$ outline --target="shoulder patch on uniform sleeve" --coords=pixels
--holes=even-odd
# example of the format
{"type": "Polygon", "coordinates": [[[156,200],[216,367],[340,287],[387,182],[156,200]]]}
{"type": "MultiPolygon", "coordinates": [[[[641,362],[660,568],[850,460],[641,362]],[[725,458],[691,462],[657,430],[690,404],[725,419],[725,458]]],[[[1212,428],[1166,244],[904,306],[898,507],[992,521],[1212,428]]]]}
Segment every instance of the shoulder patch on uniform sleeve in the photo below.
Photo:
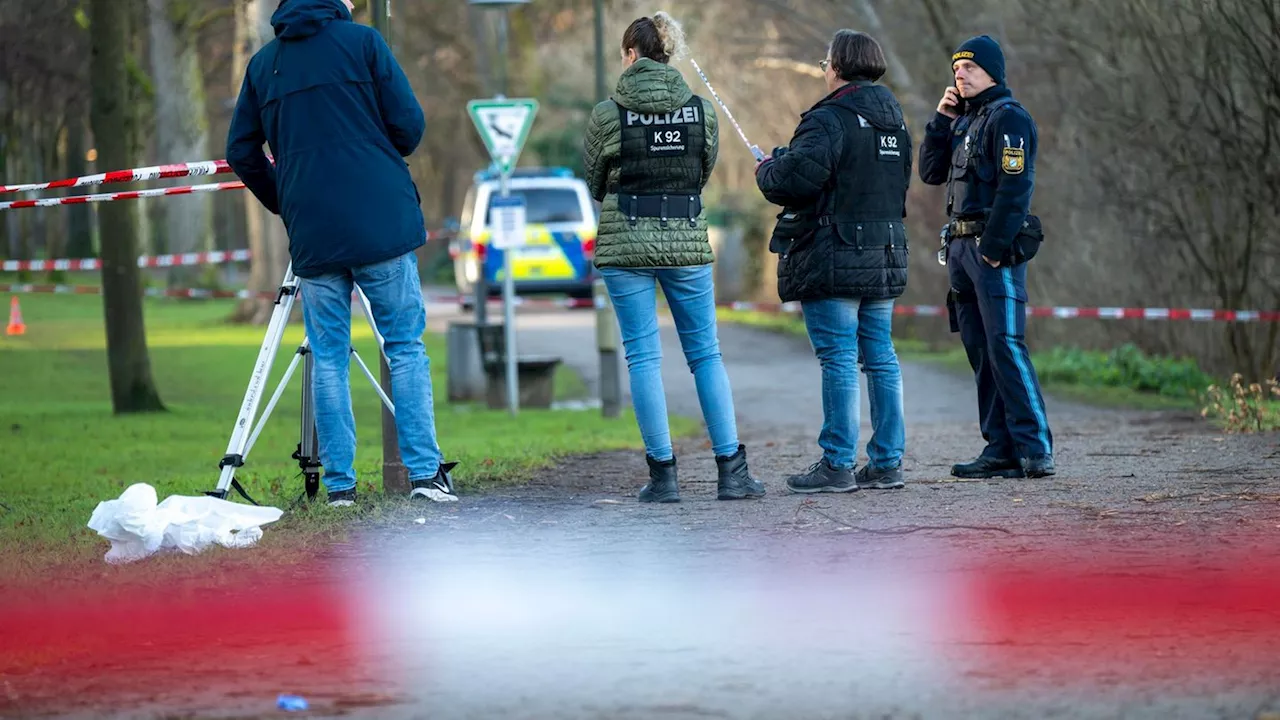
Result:
{"type": "Polygon", "coordinates": [[[1001,154],[1001,168],[1004,173],[1013,175],[1020,174],[1025,170],[1025,139],[1020,136],[1012,136],[1006,133],[1003,137],[1004,142],[1001,154]]]}

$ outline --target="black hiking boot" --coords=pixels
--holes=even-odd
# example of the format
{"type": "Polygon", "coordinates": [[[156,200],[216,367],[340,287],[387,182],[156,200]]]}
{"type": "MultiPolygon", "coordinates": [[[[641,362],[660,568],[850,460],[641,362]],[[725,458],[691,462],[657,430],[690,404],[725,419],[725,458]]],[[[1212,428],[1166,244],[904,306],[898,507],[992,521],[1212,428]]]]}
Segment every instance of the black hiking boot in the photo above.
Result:
{"type": "Polygon", "coordinates": [[[875,469],[867,464],[857,471],[855,477],[857,485],[860,489],[899,489],[905,487],[902,471],[900,466],[882,469],[875,469]]]}
{"type": "Polygon", "coordinates": [[[1054,475],[1056,472],[1052,454],[1044,454],[1029,457],[1022,460],[1022,468],[1027,478],[1041,478],[1054,475]]]}
{"type": "Polygon", "coordinates": [[[970,462],[954,465],[951,469],[951,474],[956,477],[967,479],[1014,478],[1023,478],[1024,474],[1020,461],[1013,459],[999,459],[983,455],[970,462]]]}
{"type": "Polygon", "coordinates": [[[650,482],[643,487],[639,493],[638,498],[640,502],[676,503],[680,501],[677,480],[677,467],[675,458],[665,461],[658,461],[646,455],[646,460],[649,466],[650,482]]]}
{"type": "Polygon", "coordinates": [[[792,491],[798,493],[842,492],[852,492],[859,489],[852,469],[842,469],[832,468],[825,457],[818,462],[813,464],[806,473],[789,477],[786,481],[787,487],[792,491]]]}
{"type": "Polygon", "coordinates": [[[718,468],[718,500],[730,500],[763,497],[766,492],[763,484],[750,475],[746,458],[745,446],[740,444],[736,453],[728,457],[717,456],[716,461],[718,468]]]}

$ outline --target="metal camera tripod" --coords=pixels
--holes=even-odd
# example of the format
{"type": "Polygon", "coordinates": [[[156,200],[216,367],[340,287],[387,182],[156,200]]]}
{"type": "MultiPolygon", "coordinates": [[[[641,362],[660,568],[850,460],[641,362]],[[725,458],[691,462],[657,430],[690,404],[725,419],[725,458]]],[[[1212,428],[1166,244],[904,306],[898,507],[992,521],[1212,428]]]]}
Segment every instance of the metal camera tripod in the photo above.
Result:
{"type": "MultiPolygon", "coordinates": [[[[274,302],[274,308],[225,454],[219,463],[220,475],[216,490],[206,491],[206,495],[225,499],[232,488],[252,504],[260,504],[250,497],[235,477],[236,469],[242,466],[300,362],[303,366],[299,444],[291,457],[297,460],[303,475],[306,496],[313,499],[319,490],[321,465],[315,424],[312,382],[314,359],[306,336],[302,341],[256,425],[253,421],[266,382],[279,349],[295,301],[300,291],[300,283],[289,265],[274,302]]],[[[393,417],[395,410],[393,403],[353,346],[350,352],[393,417]]],[[[357,284],[355,290],[366,319],[373,330],[380,352],[385,355],[384,340],[375,323],[368,299],[357,284]]]]}

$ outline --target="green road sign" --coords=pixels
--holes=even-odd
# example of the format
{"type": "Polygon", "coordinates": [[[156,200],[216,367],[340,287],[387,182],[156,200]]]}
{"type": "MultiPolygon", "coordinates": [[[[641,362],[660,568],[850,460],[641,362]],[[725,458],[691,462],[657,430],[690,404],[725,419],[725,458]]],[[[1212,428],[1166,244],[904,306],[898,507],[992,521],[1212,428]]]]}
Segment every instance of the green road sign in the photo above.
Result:
{"type": "Polygon", "coordinates": [[[514,167],[527,138],[538,108],[538,102],[534,99],[491,99],[470,101],[467,106],[468,112],[493,160],[502,173],[509,174],[514,167]]]}

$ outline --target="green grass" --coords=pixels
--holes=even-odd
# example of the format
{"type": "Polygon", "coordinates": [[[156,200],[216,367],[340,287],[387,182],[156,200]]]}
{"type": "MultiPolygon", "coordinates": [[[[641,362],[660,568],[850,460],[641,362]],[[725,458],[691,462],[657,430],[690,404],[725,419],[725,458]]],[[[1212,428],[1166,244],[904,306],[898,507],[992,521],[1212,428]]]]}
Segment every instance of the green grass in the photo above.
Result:
{"type": "MultiPolygon", "coordinates": [[[[172,494],[197,495],[213,487],[265,328],[225,324],[233,301],[181,302],[157,300],[145,304],[152,371],[168,413],[117,416],[111,413],[101,303],[97,296],[22,296],[27,335],[0,339],[0,504],[0,544],[9,556],[48,556],[49,561],[82,558],[105,552],[106,542],[84,526],[98,502],[115,498],[132,482],[153,484],[161,499],[172,494]]],[[[494,484],[519,482],[566,455],[642,447],[632,414],[609,420],[594,412],[522,409],[517,417],[477,405],[450,405],[444,400],[445,376],[443,338],[428,334],[439,441],[448,459],[462,461],[455,474],[462,494],[494,484]]],[[[297,445],[301,371],[297,371],[237,477],[258,501],[286,508],[303,489],[296,462],[289,457],[297,445]]],[[[358,440],[357,465],[361,493],[381,492],[380,407],[371,385],[353,362],[351,371],[358,440]]],[[[297,311],[271,371],[261,412],[303,337],[297,311]]],[[[323,506],[303,511],[271,528],[293,525],[303,530],[328,531],[340,526],[338,514],[323,506]]],[[[377,375],[377,350],[369,326],[353,320],[354,346],[377,375]]],[[[558,397],[582,395],[583,383],[568,368],[556,383],[558,397]]],[[[684,436],[699,429],[693,420],[672,417],[672,433],[684,436]]],[[[371,497],[366,512],[380,513],[378,497],[371,497]]]]}
{"type": "MultiPolygon", "coordinates": [[[[1032,353],[1032,361],[1044,389],[1059,397],[1098,406],[1147,410],[1200,410],[1202,392],[1216,380],[1201,371],[1190,359],[1148,356],[1132,345],[1125,344],[1108,352],[1083,350],[1076,348],[1056,348],[1032,353]]],[[[900,357],[934,363],[962,373],[971,373],[963,348],[958,342],[944,349],[932,348],[922,341],[906,338],[895,338],[895,346],[900,357]]],[[[807,338],[804,322],[799,315],[721,309],[718,313],[719,320],[807,338]]],[[[1274,401],[1265,405],[1261,412],[1263,428],[1280,428],[1280,404],[1274,401]]]]}

